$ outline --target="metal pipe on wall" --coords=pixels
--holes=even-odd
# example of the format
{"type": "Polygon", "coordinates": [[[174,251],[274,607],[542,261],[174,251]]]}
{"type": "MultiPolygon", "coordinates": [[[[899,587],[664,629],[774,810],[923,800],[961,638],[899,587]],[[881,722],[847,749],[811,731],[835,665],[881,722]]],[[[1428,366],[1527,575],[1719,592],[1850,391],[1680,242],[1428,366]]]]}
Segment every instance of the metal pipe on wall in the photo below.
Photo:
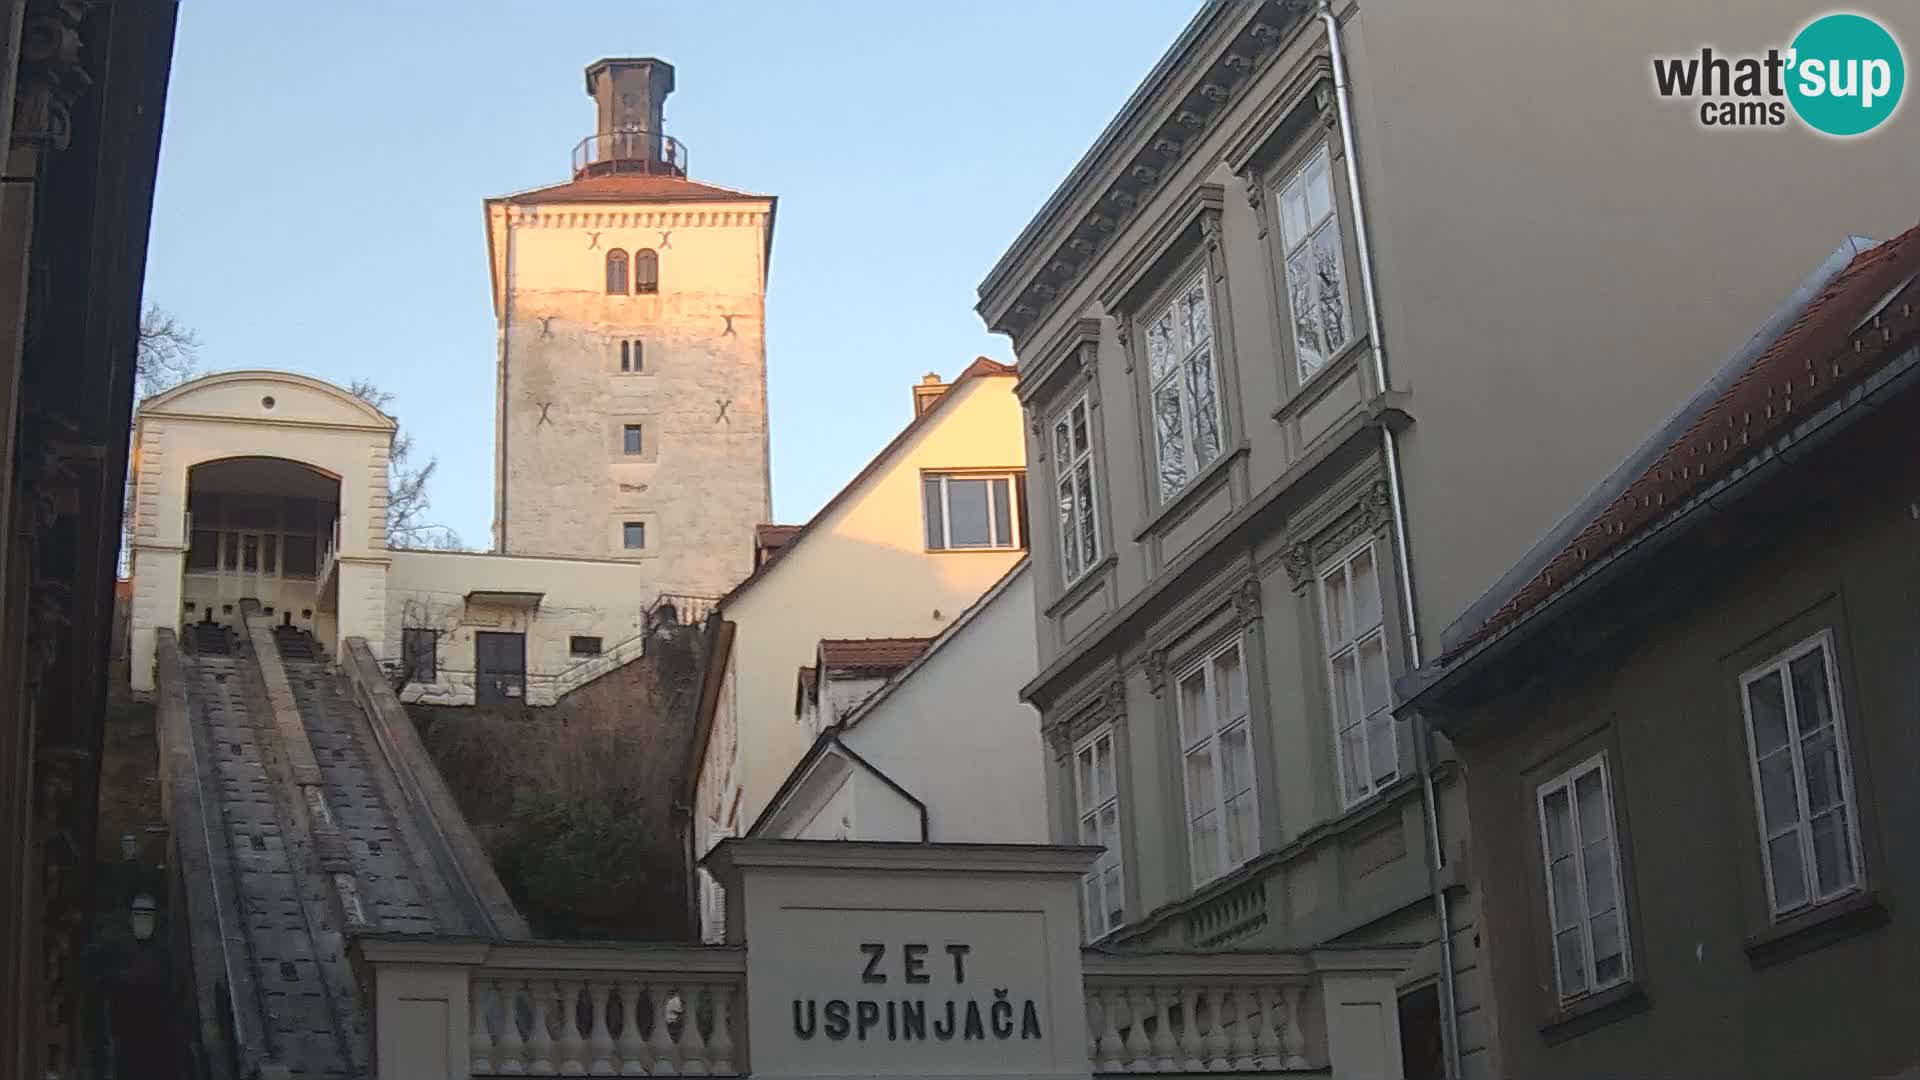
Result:
{"type": "MultiPolygon", "coordinates": [[[[1354,226],[1377,393],[1384,394],[1391,390],[1358,162],[1351,93],[1339,20],[1330,0],[1319,0],[1318,10],[1327,34],[1348,188],[1348,210],[1354,226]]],[[[1426,723],[1414,718],[1416,765],[1421,780],[1423,813],[1426,821],[1429,888],[1439,926],[1441,961],[1439,988],[1446,1077],[1459,1080],[1461,1072],[1450,905],[1439,874],[1444,857],[1433,774],[1431,736],[1426,723]]],[[[1409,669],[1423,664],[1409,547],[1402,476],[1397,441],[1391,426],[1383,425],[1381,430],[1395,557],[1409,669]]]]}

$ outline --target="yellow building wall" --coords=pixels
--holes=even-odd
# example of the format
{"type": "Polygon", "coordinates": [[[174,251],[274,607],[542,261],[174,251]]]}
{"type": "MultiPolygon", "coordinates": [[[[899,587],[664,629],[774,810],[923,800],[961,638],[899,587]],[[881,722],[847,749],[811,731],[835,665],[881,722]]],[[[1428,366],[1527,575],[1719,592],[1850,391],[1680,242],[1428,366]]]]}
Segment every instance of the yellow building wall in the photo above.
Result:
{"type": "Polygon", "coordinates": [[[751,569],[751,527],[770,518],[763,296],[771,202],[743,195],[739,201],[489,205],[497,278],[501,282],[496,547],[514,553],[628,559],[648,564],[658,590],[717,597],[751,569]],[[648,295],[606,293],[605,255],[615,248],[633,254],[651,248],[658,256],[659,292],[648,295]],[[631,552],[622,545],[622,523],[644,523],[646,548],[631,552]],[[641,343],[641,372],[621,372],[621,341],[641,343]],[[642,426],[643,453],[624,454],[623,429],[628,423],[642,426]]]}

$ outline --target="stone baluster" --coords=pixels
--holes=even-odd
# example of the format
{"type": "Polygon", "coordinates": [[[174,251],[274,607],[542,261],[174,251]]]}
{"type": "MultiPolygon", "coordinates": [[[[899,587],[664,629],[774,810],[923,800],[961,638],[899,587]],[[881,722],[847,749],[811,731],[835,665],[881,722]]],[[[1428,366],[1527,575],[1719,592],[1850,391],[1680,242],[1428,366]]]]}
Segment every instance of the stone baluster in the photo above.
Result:
{"type": "Polygon", "coordinates": [[[680,1043],[683,1065],[681,1074],[691,1076],[703,1076],[709,1073],[706,1045],[699,1024],[699,1006],[706,993],[706,983],[692,982],[687,986],[682,995],[683,1007],[680,1043]]]}
{"type": "Polygon", "coordinates": [[[651,1009],[651,1021],[652,1027],[649,1042],[651,1060],[651,1075],[665,1076],[678,1075],[676,1047],[669,1033],[667,1015],[668,1003],[672,998],[674,989],[671,985],[649,984],[647,988],[648,999],[651,1009]]]}
{"type": "Polygon", "coordinates": [[[1224,987],[1214,986],[1205,989],[1208,1002],[1208,1028],[1205,1053],[1206,1065],[1209,1070],[1222,1070],[1229,1067],[1229,1045],[1225,1028],[1224,987]]]}
{"type": "Polygon", "coordinates": [[[1129,986],[1124,991],[1127,1006],[1128,1028],[1124,1049],[1127,1070],[1135,1072],[1145,1072],[1152,1070],[1151,1047],[1145,1031],[1147,1011],[1142,1005],[1148,994],[1143,987],[1129,986]]]}
{"type": "Polygon", "coordinates": [[[1180,1047],[1185,1060],[1185,1071],[1192,1072],[1206,1071],[1206,1064],[1203,1058],[1204,1047],[1200,1032],[1199,1003],[1199,991],[1190,985],[1184,988],[1183,1027],[1180,1040],[1180,1047]]]}
{"type": "Polygon", "coordinates": [[[1239,1070],[1252,1070],[1255,1066],[1255,1026],[1257,1022],[1257,987],[1233,986],[1227,989],[1234,1019],[1232,1028],[1229,1033],[1232,1067],[1239,1070]]]}
{"type": "Polygon", "coordinates": [[[732,1075],[737,1071],[733,1061],[734,1045],[732,1033],[732,1004],[735,988],[731,983],[721,983],[713,986],[711,990],[713,1007],[713,1032],[709,1044],[712,1075],[732,1075]]]}
{"type": "Polygon", "coordinates": [[[499,1075],[517,1076],[526,1074],[526,1046],[521,1032],[519,1016],[522,992],[527,984],[522,980],[499,981],[500,1033],[497,1041],[496,1070],[499,1075]]]}
{"type": "Polygon", "coordinates": [[[1279,1026],[1282,1021],[1282,1001],[1278,988],[1262,986],[1251,991],[1257,998],[1260,1013],[1255,1042],[1255,1068],[1270,1071],[1279,1067],[1283,1061],[1279,1036],[1279,1026]]]}
{"type": "Polygon", "coordinates": [[[1163,984],[1150,988],[1154,1004],[1155,1028],[1152,1039],[1152,1049],[1157,1071],[1166,1072],[1176,1071],[1178,1067],[1177,1055],[1178,1047],[1173,1031],[1174,1019],[1178,1004],[1177,987],[1163,984]]]}
{"type": "Polygon", "coordinates": [[[589,983],[588,990],[591,1013],[591,1032],[588,1044],[589,1075],[606,1076],[617,1075],[612,1057],[614,1046],[608,1019],[608,1006],[611,984],[597,980],[589,983]]]}
{"type": "Polygon", "coordinates": [[[469,1073],[475,1076],[494,1076],[494,1041],[488,1027],[488,1007],[497,997],[492,980],[476,979],[471,981],[470,1004],[469,1073]]]}
{"type": "Polygon", "coordinates": [[[626,980],[619,985],[622,1023],[618,1046],[621,1076],[647,1076],[650,1060],[646,1039],[640,1028],[638,1003],[642,988],[637,980],[626,980]]]}
{"type": "Polygon", "coordinates": [[[1302,1004],[1305,988],[1299,985],[1287,985],[1281,990],[1285,1000],[1284,1023],[1284,1068],[1306,1068],[1309,1064],[1305,1054],[1307,1048],[1305,1035],[1301,1025],[1302,1004]]]}
{"type": "Polygon", "coordinates": [[[579,1016],[579,1001],[583,983],[576,980],[568,980],[558,983],[559,1007],[561,1016],[560,1035],[557,1045],[559,1075],[580,1076],[586,1075],[585,1042],[580,1029],[579,1016]]]}
{"type": "Polygon", "coordinates": [[[1114,1072],[1120,1069],[1121,1045],[1116,1019],[1115,991],[1110,988],[1094,990],[1093,995],[1100,1014],[1096,1030],[1093,1072],[1114,1072]]]}
{"type": "Polygon", "coordinates": [[[539,1076],[555,1075],[557,1071],[554,1062],[554,1043],[549,1029],[548,1014],[553,1004],[554,988],[552,981],[535,980],[528,983],[533,1003],[532,1029],[527,1044],[529,1059],[529,1074],[539,1076]]]}

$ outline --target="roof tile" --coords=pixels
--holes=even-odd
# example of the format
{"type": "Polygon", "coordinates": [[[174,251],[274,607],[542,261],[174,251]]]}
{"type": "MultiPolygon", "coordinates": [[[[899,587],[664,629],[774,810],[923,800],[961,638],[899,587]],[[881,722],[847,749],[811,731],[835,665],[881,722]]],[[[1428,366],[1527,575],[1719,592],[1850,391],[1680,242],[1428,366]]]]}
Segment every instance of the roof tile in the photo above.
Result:
{"type": "Polygon", "coordinates": [[[1635,538],[1675,506],[1707,486],[1838,391],[1858,381],[1890,356],[1888,350],[1858,350],[1848,347],[1858,325],[1920,270],[1920,225],[1859,254],[1752,364],[1612,502],[1598,512],[1540,571],[1448,654],[1455,657],[1527,614],[1613,550],[1635,538]]]}
{"type": "Polygon", "coordinates": [[[933,638],[871,638],[867,639],[822,639],[819,644],[820,663],[829,673],[890,672],[904,668],[920,657],[932,642],[933,638]]]}

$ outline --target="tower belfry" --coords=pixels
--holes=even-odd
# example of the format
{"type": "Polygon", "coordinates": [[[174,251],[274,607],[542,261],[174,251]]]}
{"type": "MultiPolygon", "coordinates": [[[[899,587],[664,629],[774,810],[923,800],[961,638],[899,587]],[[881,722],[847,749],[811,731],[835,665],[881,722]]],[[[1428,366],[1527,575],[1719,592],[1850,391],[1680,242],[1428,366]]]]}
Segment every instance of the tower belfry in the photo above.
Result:
{"type": "Polygon", "coordinates": [[[595,108],[595,130],[575,145],[567,181],[486,202],[500,353],[496,429],[496,549],[514,554],[633,558],[658,568],[659,591],[711,596],[724,592],[751,570],[753,527],[770,517],[765,387],[764,296],[775,199],[692,180],[685,147],[664,131],[664,100],[675,90],[675,68],[658,58],[604,58],[585,68],[585,86],[595,108]]]}

